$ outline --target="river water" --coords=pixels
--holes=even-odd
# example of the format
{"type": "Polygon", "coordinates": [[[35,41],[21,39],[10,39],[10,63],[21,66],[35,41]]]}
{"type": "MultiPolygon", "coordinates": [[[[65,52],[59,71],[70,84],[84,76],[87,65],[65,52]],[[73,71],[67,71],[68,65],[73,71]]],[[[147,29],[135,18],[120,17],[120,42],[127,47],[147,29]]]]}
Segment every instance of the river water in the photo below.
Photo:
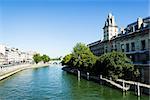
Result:
{"type": "Polygon", "coordinates": [[[139,98],[138,99],[134,92],[127,92],[127,95],[123,94],[120,90],[115,89],[105,86],[89,81],[82,79],[78,81],[76,76],[67,73],[61,70],[62,66],[58,65],[50,65],[49,67],[45,67],[32,69],[25,70],[18,73],[8,78],[1,81],[0,82],[0,100],[149,100],[147,95],[144,95],[139,98]]]}

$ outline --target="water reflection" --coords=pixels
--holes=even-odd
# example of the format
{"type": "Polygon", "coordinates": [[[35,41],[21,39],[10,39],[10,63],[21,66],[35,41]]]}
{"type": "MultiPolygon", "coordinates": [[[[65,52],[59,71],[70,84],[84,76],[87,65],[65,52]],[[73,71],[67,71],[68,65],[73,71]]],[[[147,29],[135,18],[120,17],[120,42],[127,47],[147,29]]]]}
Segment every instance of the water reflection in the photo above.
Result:
{"type": "Polygon", "coordinates": [[[141,100],[141,98],[139,97],[137,97],[137,100],[141,100]]]}
{"type": "Polygon", "coordinates": [[[80,87],[81,82],[79,78],[77,84],[78,88],[80,88],[80,87]]]}

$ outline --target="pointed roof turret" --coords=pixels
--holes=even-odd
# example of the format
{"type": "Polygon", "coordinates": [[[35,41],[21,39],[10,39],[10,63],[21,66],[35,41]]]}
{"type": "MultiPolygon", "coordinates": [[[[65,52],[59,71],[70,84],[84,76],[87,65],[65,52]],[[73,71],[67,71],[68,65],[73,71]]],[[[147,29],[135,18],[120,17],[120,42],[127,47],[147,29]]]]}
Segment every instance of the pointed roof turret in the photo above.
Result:
{"type": "Polygon", "coordinates": [[[112,14],[110,12],[108,15],[108,18],[111,18],[112,16],[112,14]]]}

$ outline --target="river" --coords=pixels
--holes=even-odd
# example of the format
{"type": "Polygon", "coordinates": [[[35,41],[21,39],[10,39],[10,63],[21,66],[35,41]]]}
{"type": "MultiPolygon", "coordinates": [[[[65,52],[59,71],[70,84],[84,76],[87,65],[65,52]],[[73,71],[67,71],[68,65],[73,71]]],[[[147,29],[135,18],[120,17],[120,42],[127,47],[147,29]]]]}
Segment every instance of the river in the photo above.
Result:
{"type": "Polygon", "coordinates": [[[45,67],[32,69],[28,69],[20,72],[11,76],[8,78],[1,81],[0,82],[0,100],[148,100],[148,96],[144,95],[139,98],[138,99],[134,92],[129,92],[129,90],[125,96],[125,94],[123,95],[121,91],[116,89],[111,88],[103,85],[82,79],[78,81],[76,76],[67,73],[61,70],[62,66],[58,65],[51,65],[47,67],[45,67]]]}

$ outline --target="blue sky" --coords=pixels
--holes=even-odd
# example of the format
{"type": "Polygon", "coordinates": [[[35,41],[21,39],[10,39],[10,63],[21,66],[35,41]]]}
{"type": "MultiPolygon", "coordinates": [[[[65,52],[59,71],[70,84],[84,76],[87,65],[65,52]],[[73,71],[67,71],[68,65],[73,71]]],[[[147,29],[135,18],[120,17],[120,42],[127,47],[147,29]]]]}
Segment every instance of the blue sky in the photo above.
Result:
{"type": "Polygon", "coordinates": [[[57,57],[62,55],[63,56],[66,54],[71,52],[74,45],[78,42],[82,42],[86,44],[97,40],[102,39],[104,22],[109,12],[110,12],[115,16],[117,25],[120,27],[126,27],[126,25],[136,21],[139,16],[143,18],[149,16],[149,12],[148,8],[149,4],[148,0],[0,0],[0,43],[6,44],[12,47],[16,47],[21,49],[25,51],[32,50],[47,54],[51,57],[57,57]]]}

